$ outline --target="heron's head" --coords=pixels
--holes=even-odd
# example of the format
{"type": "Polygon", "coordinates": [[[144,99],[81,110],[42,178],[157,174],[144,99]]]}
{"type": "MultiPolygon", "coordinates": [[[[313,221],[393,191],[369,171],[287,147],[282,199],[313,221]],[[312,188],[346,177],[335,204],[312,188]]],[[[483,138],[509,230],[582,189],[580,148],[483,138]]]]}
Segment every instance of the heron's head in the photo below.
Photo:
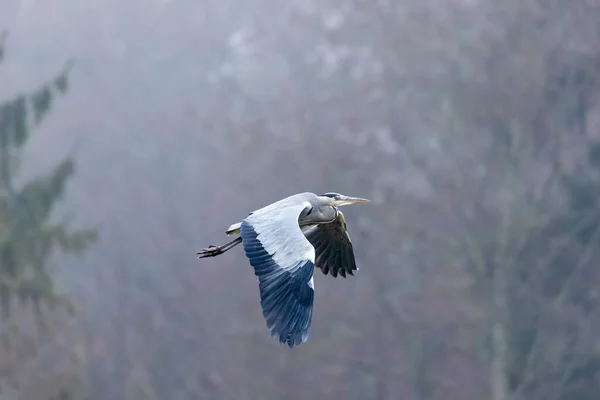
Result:
{"type": "Polygon", "coordinates": [[[370,202],[370,200],[362,198],[346,196],[338,193],[333,192],[329,192],[321,195],[320,197],[329,205],[337,207],[351,204],[355,203],[370,202]]]}

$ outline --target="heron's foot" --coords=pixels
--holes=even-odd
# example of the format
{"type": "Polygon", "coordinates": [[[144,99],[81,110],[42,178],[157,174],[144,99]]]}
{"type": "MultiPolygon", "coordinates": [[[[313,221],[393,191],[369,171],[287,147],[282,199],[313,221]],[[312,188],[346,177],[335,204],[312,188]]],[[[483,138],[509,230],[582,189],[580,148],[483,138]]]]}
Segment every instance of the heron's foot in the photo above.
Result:
{"type": "Polygon", "coordinates": [[[199,257],[200,258],[213,257],[222,254],[223,252],[222,248],[218,246],[213,245],[209,245],[209,247],[205,248],[200,252],[197,253],[199,257]]]}

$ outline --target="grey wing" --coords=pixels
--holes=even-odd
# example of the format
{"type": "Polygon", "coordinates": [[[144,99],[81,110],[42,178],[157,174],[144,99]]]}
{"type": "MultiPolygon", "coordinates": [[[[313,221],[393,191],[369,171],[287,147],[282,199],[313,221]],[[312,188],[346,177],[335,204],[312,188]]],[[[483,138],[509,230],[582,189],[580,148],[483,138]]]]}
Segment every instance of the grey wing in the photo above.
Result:
{"type": "Polygon", "coordinates": [[[346,224],[344,216],[342,212],[338,210],[337,218],[333,222],[326,224],[319,224],[307,229],[304,233],[308,240],[314,247],[316,256],[316,260],[315,264],[325,275],[330,274],[336,278],[338,274],[345,278],[347,274],[354,275],[353,272],[358,270],[355,259],[352,244],[346,228],[346,224]]]}
{"type": "Polygon", "coordinates": [[[293,347],[308,339],[311,324],[314,293],[314,284],[313,277],[315,254],[314,249],[303,234],[298,223],[298,217],[305,208],[310,207],[310,203],[303,202],[292,206],[255,212],[242,221],[240,231],[243,242],[244,251],[258,278],[263,315],[273,338],[278,338],[280,343],[293,347]]]}
{"type": "MultiPolygon", "coordinates": [[[[307,201],[309,202],[313,201],[318,197],[313,193],[309,192],[305,192],[286,197],[276,202],[254,211],[249,214],[250,215],[257,213],[263,213],[281,209],[292,206],[297,206],[295,205],[301,204],[307,201]]],[[[227,235],[240,234],[241,223],[236,223],[231,225],[230,225],[226,232],[227,235]]]]}

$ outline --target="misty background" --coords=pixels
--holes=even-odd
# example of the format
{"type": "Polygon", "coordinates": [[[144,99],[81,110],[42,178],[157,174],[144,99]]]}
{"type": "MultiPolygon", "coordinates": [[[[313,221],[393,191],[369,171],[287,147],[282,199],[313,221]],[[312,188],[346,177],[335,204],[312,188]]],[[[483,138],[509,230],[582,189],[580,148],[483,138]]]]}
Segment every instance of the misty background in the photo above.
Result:
{"type": "Polygon", "coordinates": [[[5,312],[0,320],[0,400],[295,399],[594,400],[600,390],[600,6],[593,0],[467,0],[295,1],[100,0],[0,1],[0,32],[5,31],[0,62],[0,121],[2,189],[0,193],[0,295],[5,312]],[[344,209],[360,271],[354,276],[333,278],[316,271],[314,316],[309,341],[292,350],[271,339],[262,316],[256,278],[241,250],[208,260],[197,260],[197,250],[226,240],[225,229],[252,210],[304,190],[319,193],[331,191],[372,199],[372,203],[344,209]],[[67,225],[73,236],[49,225],[67,225]]]}

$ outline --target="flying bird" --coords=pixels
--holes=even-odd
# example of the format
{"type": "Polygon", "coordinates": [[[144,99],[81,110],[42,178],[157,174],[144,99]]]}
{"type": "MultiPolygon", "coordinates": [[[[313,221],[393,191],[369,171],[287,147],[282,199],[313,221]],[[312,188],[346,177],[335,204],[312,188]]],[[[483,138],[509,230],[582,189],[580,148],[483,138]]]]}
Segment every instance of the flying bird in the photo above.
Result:
{"type": "Polygon", "coordinates": [[[307,341],[311,326],[314,295],[314,285],[313,272],[316,265],[325,275],[329,274],[333,277],[351,275],[357,270],[352,244],[346,226],[345,217],[338,207],[371,200],[347,196],[331,192],[320,195],[308,192],[290,196],[252,212],[239,223],[232,224],[225,233],[230,236],[236,235],[235,239],[221,246],[212,245],[197,253],[200,258],[215,257],[242,243],[244,251],[258,279],[262,311],[272,337],[291,348],[307,341]]]}

